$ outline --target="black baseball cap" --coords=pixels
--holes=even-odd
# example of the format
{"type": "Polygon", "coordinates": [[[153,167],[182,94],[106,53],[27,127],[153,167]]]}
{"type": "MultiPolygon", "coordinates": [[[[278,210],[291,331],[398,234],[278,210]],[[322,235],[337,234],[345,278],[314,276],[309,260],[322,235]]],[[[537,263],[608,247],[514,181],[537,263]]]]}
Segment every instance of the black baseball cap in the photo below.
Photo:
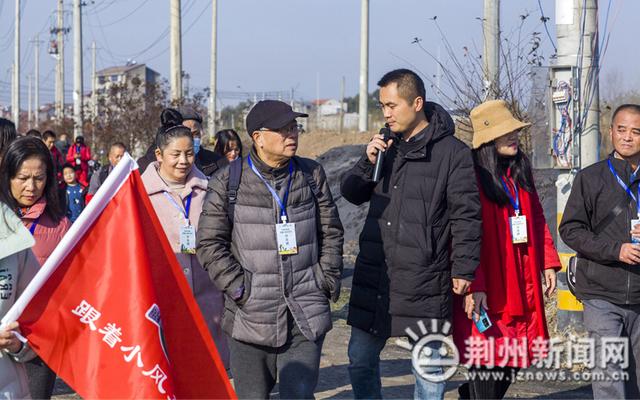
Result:
{"type": "Polygon", "coordinates": [[[275,130],[282,128],[299,117],[308,117],[308,114],[304,113],[295,112],[290,105],[281,101],[273,100],[264,100],[257,103],[250,111],[247,116],[246,121],[247,132],[251,136],[254,131],[264,128],[275,130]]]}

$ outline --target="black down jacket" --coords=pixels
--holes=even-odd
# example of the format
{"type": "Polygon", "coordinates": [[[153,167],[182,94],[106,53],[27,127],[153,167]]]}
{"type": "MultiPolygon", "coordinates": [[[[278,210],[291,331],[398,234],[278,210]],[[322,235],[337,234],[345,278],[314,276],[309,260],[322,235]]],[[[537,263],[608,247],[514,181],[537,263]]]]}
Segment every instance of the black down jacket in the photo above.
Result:
{"type": "MultiPolygon", "coordinates": [[[[608,166],[608,161],[604,160],[594,164],[578,172],[574,180],[559,229],[561,239],[585,261],[579,263],[576,273],[576,295],[580,300],[598,299],[621,305],[640,305],[640,266],[623,263],[619,259],[622,244],[631,242],[631,220],[637,218],[636,202],[622,188],[608,166]],[[597,235],[593,230],[604,220],[609,220],[597,235]],[[623,210],[612,219],[609,215],[618,206],[623,210]]],[[[615,158],[612,153],[608,158],[620,178],[629,185],[633,195],[637,194],[637,190],[640,179],[635,178],[631,182],[633,169],[628,162],[615,158]]]]}
{"type": "Polygon", "coordinates": [[[480,201],[470,148],[453,136],[455,127],[452,119],[442,107],[434,103],[426,103],[425,111],[430,124],[411,141],[397,141],[387,152],[381,181],[376,184],[371,181],[373,166],[365,155],[341,180],[341,193],[349,201],[357,205],[369,201],[369,210],[360,238],[360,252],[356,261],[349,309],[348,324],[380,337],[404,335],[406,327],[414,327],[421,320],[450,318],[452,309],[452,277],[472,280],[480,259],[481,215],[480,201]]]}

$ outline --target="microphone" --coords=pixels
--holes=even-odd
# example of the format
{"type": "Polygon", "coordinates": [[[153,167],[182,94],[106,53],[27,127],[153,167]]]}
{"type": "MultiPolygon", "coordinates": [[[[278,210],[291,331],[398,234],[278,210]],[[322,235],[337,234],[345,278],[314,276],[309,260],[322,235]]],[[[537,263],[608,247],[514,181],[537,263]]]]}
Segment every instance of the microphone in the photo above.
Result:
{"type": "MultiPolygon", "coordinates": [[[[381,179],[382,169],[386,152],[378,151],[378,152],[374,169],[372,181],[377,183],[381,179]]],[[[381,128],[379,133],[383,136],[383,140],[385,144],[392,138],[390,129],[388,123],[385,123],[385,127],[381,128]]]]}

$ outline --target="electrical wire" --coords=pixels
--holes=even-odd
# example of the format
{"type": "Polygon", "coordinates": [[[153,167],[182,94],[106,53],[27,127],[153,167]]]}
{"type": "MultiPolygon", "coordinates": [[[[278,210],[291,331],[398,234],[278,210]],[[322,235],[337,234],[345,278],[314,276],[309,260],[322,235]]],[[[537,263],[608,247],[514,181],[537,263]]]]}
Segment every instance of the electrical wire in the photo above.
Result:
{"type": "Polygon", "coordinates": [[[557,49],[556,45],[553,40],[548,28],[547,23],[547,22],[549,18],[545,17],[545,16],[541,2],[541,0],[538,0],[538,3],[541,15],[541,21],[543,22],[544,26],[546,32],[550,42],[554,48],[554,52],[557,53],[557,49]]]}
{"type": "MultiPolygon", "coordinates": [[[[207,2],[205,7],[190,24],[184,31],[182,34],[182,37],[185,38],[189,32],[209,8],[212,4],[209,2],[207,2]]],[[[159,53],[155,55],[144,60],[144,63],[148,63],[148,62],[157,58],[163,55],[168,51],[170,47],[168,45],[166,48],[159,53]]]]}

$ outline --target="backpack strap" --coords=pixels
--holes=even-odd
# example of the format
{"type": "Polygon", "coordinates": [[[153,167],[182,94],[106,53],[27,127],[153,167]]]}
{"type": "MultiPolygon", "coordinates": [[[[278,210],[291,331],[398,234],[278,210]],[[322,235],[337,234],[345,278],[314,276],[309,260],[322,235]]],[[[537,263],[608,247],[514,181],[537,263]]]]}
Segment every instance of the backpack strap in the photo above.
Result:
{"type": "Polygon", "coordinates": [[[302,173],[304,177],[314,196],[315,200],[316,200],[323,195],[317,184],[311,172],[305,163],[298,157],[294,157],[294,161],[302,173]]]}
{"type": "Polygon", "coordinates": [[[229,172],[229,178],[227,186],[228,212],[228,217],[229,221],[233,226],[234,220],[234,212],[235,206],[237,199],[237,194],[240,183],[242,172],[242,158],[238,158],[230,163],[229,172]]]}

